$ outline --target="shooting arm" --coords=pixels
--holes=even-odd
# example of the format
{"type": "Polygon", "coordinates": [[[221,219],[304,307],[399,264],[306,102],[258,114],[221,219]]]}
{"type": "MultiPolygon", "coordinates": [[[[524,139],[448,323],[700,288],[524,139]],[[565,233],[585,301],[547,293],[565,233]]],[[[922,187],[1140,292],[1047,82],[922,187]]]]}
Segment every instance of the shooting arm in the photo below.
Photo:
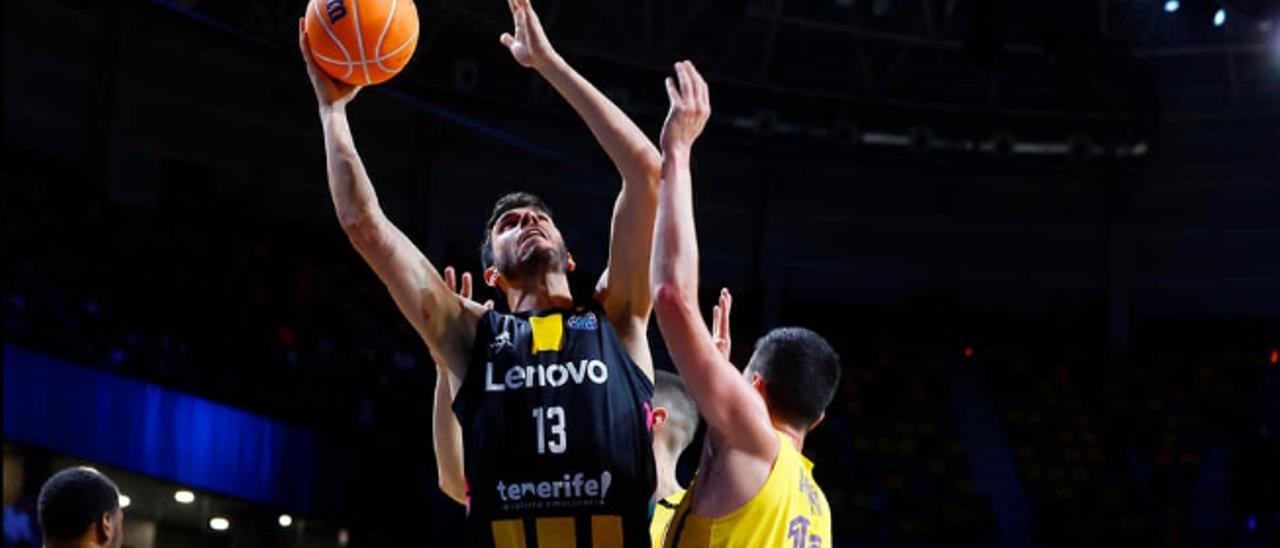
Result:
{"type": "Polygon", "coordinates": [[[390,222],[380,208],[374,189],[357,152],[344,109],[321,109],[324,129],[329,187],[341,226],[353,245],[386,286],[398,307],[424,339],[431,350],[459,379],[464,376],[467,356],[477,320],[485,312],[482,306],[457,296],[446,285],[435,268],[408,238],[390,222]]]}

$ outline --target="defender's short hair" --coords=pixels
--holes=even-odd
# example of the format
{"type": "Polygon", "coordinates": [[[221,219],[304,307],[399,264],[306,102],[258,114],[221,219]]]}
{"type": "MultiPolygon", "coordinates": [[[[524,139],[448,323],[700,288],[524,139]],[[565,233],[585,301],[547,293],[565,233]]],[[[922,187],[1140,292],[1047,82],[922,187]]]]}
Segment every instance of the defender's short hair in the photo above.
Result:
{"type": "Polygon", "coordinates": [[[525,192],[511,192],[501,197],[496,201],[491,214],[486,224],[483,242],[481,246],[481,256],[484,269],[494,265],[494,255],[492,247],[492,230],[502,215],[511,210],[526,207],[530,207],[542,211],[552,218],[554,216],[549,206],[539,197],[533,194],[525,192]]]}
{"type": "Polygon", "coordinates": [[[672,438],[676,444],[677,452],[682,451],[692,442],[700,422],[698,411],[694,400],[687,391],[682,379],[679,375],[665,370],[656,370],[653,403],[655,407],[662,407],[668,410],[667,427],[673,434],[672,438]]]}
{"type": "Polygon", "coordinates": [[[775,328],[756,342],[754,355],[749,365],[750,371],[759,373],[764,380],[765,390],[771,413],[790,424],[800,428],[806,428],[819,418],[833,399],[840,381],[841,367],[839,356],[825,339],[811,330],[797,327],[775,328]]]}
{"type": "Polygon", "coordinates": [[[38,495],[38,519],[45,537],[56,540],[71,540],[81,536],[106,513],[112,513],[119,509],[119,492],[117,487],[109,478],[92,468],[82,466],[65,469],[55,474],[46,481],[38,495]]]}

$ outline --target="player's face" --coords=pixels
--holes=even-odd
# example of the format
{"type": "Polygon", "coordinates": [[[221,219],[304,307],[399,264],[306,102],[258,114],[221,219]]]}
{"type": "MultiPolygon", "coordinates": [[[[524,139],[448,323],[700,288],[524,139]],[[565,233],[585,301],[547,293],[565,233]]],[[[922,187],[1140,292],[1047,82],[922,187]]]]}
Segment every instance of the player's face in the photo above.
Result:
{"type": "Polygon", "coordinates": [[[516,279],[526,276],[533,276],[546,271],[564,271],[567,263],[567,251],[561,235],[549,215],[540,209],[525,207],[506,211],[494,225],[491,236],[495,266],[506,279],[516,279]]]}

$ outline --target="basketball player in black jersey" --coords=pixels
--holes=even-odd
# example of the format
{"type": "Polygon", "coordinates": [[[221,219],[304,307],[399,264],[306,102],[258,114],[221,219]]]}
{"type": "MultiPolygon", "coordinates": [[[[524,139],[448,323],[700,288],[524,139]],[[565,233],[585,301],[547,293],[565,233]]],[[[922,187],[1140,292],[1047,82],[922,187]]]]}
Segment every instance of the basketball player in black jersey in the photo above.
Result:
{"type": "Polygon", "coordinates": [[[621,173],[623,182],[613,213],[609,262],[596,289],[596,301],[579,307],[570,293],[566,274],[576,268],[547,205],[533,195],[518,193],[500,198],[487,225],[484,244],[485,282],[503,292],[510,315],[497,313],[452,292],[432,264],[384,214],[354,144],[345,110],[360,88],[330,79],[313,64],[303,35],[299,42],[316,95],[325,138],[329,185],[338,218],[350,241],[388,288],[398,307],[424,339],[453,390],[453,408],[461,425],[468,504],[467,530],[471,546],[647,546],[649,509],[655,484],[649,425],[653,370],[645,332],[650,312],[648,273],[661,159],[654,145],[614,104],[564,62],[552,48],[527,0],[510,0],[516,34],[500,37],[519,64],[537,70],[579,113],[621,173]]]}
{"type": "MultiPolygon", "coordinates": [[[[685,388],[678,374],[656,369],[652,402],[652,425],[653,449],[657,475],[650,529],[651,542],[654,548],[660,548],[667,527],[686,492],[677,479],[676,468],[680,456],[693,441],[700,422],[695,402],[685,388]]],[[[450,478],[450,467],[461,467],[462,457],[460,425],[448,403],[452,398],[447,374],[437,377],[433,423],[434,440],[442,491],[460,504],[467,504],[461,471],[456,478],[450,478]]],[[[729,323],[731,300],[727,289],[722,291],[721,304],[715,305],[713,313],[712,338],[718,350],[728,361],[731,347],[729,323]]],[[[447,285],[465,299],[473,299],[473,281],[469,271],[458,276],[454,267],[446,267],[442,274],[447,285]]],[[[494,303],[490,300],[483,305],[491,309],[494,303]]]]}

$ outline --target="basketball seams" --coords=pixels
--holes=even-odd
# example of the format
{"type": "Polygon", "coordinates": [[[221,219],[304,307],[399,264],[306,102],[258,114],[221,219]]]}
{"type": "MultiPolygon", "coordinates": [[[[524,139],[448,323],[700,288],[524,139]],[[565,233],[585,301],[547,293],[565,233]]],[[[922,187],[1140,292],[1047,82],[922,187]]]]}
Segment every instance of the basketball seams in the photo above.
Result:
{"type": "MultiPolygon", "coordinates": [[[[384,61],[389,60],[396,56],[402,51],[416,41],[417,33],[413,35],[402,44],[394,49],[376,58],[376,62],[380,64],[384,61]]],[[[353,67],[362,63],[358,61],[344,61],[331,58],[313,51],[313,56],[327,63],[343,66],[353,67]]],[[[383,68],[388,72],[393,72],[393,69],[383,68]]]]}
{"type": "MultiPolygon", "coordinates": [[[[312,12],[308,16],[313,17],[342,55],[342,59],[325,54],[334,53],[329,47],[313,48],[312,55],[317,61],[324,64],[334,77],[349,83],[358,84],[359,74],[363,73],[365,86],[380,83],[397,74],[408,62],[420,34],[417,18],[416,8],[411,0],[403,8],[398,0],[374,0],[371,24],[375,26],[378,9],[385,9],[385,19],[376,41],[374,53],[367,51],[363,39],[363,27],[359,10],[360,0],[345,0],[352,12],[346,27],[329,24],[320,5],[326,0],[311,0],[312,12]],[[410,19],[413,23],[396,21],[397,35],[402,35],[405,26],[412,26],[412,34],[399,45],[383,53],[389,37],[393,19],[410,19]],[[358,59],[345,44],[354,32],[360,54],[358,59]]],[[[324,44],[312,41],[313,46],[324,44]]]]}
{"type": "Polygon", "coordinates": [[[368,62],[366,58],[366,52],[363,45],[362,32],[358,7],[360,2],[357,0],[351,3],[353,15],[354,30],[356,35],[358,48],[360,55],[360,63],[366,80],[365,85],[372,84],[368,69],[368,62]]]}
{"type": "Polygon", "coordinates": [[[349,77],[354,68],[351,57],[349,53],[343,44],[329,27],[324,16],[320,11],[319,4],[321,0],[313,0],[311,3],[316,15],[317,22],[319,25],[343,54],[346,62],[337,62],[317,53],[313,49],[312,54],[327,62],[347,67],[347,72],[340,78],[344,79],[349,77]]]}
{"type": "MultiPolygon", "coordinates": [[[[407,47],[416,43],[418,36],[418,32],[416,29],[412,36],[399,46],[380,58],[379,66],[382,66],[380,62],[390,59],[398,54],[407,47]]],[[[407,64],[408,59],[397,68],[395,69],[383,69],[389,72],[397,72],[402,69],[407,64]]]]}
{"type": "Polygon", "coordinates": [[[398,0],[392,0],[391,6],[387,13],[386,19],[382,30],[378,38],[375,49],[375,61],[379,69],[385,72],[392,72],[382,64],[382,46],[396,12],[398,0]]]}

